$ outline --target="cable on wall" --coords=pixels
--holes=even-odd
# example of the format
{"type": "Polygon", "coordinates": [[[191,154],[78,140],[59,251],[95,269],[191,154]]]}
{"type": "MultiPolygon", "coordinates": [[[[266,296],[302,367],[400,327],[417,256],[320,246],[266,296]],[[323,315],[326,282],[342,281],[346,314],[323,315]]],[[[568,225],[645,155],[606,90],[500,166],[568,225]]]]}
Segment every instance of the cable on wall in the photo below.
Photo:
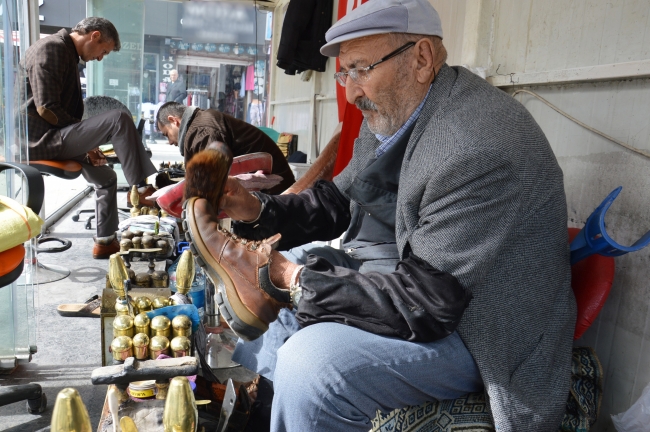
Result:
{"type": "Polygon", "coordinates": [[[523,89],[519,89],[512,93],[513,98],[520,93],[528,94],[538,99],[557,112],[572,121],[586,129],[633,152],[650,159],[650,152],[639,149],[619,140],[604,133],[584,123],[570,115],[551,103],[538,94],[532,91],[523,89]]]}

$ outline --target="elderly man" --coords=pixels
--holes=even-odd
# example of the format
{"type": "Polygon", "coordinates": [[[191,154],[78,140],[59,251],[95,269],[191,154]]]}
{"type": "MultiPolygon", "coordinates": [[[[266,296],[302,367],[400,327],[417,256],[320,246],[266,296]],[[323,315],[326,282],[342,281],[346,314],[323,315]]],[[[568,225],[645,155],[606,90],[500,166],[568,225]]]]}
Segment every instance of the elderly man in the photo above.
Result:
{"type": "Polygon", "coordinates": [[[167,102],[161,106],[157,114],[157,125],[162,134],[168,139],[170,145],[179,146],[180,151],[186,163],[197,153],[204,149],[211,143],[216,141],[224,143],[232,152],[234,157],[251,153],[262,152],[269,153],[273,159],[272,174],[278,174],[283,180],[278,184],[265,191],[272,194],[281,193],[294,183],[295,179],[286,159],[277,145],[266,134],[256,127],[216,110],[202,110],[196,107],[188,107],[175,102],[167,102]]]}
{"type": "Polygon", "coordinates": [[[111,22],[103,18],[89,17],[78,23],[70,33],[64,29],[53,35],[41,39],[27,49],[24,60],[21,65],[26,76],[27,101],[21,108],[21,112],[28,115],[29,160],[51,159],[56,160],[76,160],[82,164],[82,174],[87,181],[95,185],[96,197],[97,232],[92,253],[95,259],[104,259],[121,249],[115,235],[119,222],[117,210],[117,176],[111,167],[98,164],[88,157],[89,152],[110,141],[122,165],[125,176],[130,185],[144,186],[146,178],[156,172],[142,144],[132,118],[121,110],[112,110],[81,121],[84,110],[78,66],[80,58],[86,62],[94,60],[100,61],[112,51],[120,51],[119,35],[111,22]]]}
{"type": "Polygon", "coordinates": [[[570,286],[566,204],[561,171],[547,141],[534,119],[518,102],[465,69],[446,66],[440,18],[427,0],[373,0],[358,7],[328,30],[322,54],[339,57],[341,68],[335,78],[346,90],[347,99],[361,109],[365,118],[350,164],[333,182],[321,182],[298,194],[275,197],[247,193],[230,178],[219,206],[240,223],[235,224],[236,237],[218,227],[213,204],[202,198],[191,198],[186,204],[186,219],[194,253],[211,278],[224,281],[218,299],[225,318],[244,341],[239,343],[233,359],[273,380],[272,431],[367,431],[377,409],[386,411],[431,400],[454,399],[469,392],[486,391],[497,431],[556,431],[562,419],[569,390],[572,337],[575,323],[575,301],[570,286]],[[292,254],[299,265],[287,260],[273,248],[288,249],[310,241],[336,238],[347,228],[342,251],[314,247],[292,254]]]}
{"type": "Polygon", "coordinates": [[[186,85],[183,79],[179,75],[177,70],[174,69],[170,71],[170,75],[171,83],[167,89],[166,102],[172,102],[183,103],[187,97],[186,85]]]}

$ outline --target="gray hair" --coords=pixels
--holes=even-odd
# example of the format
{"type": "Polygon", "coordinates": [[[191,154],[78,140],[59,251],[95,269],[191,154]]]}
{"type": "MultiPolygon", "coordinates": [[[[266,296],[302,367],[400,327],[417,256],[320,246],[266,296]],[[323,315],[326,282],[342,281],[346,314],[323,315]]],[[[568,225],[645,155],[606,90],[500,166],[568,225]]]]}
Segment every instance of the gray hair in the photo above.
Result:
{"type": "Polygon", "coordinates": [[[430,35],[423,35],[404,33],[389,33],[389,40],[397,47],[412,41],[416,42],[422,39],[428,39],[432,42],[435,52],[436,57],[434,60],[434,68],[439,69],[447,61],[447,51],[442,42],[441,37],[430,35]]]}
{"type": "Polygon", "coordinates": [[[72,31],[81,35],[85,35],[95,31],[99,31],[103,40],[107,42],[113,42],[114,46],[113,51],[116,52],[120,51],[121,45],[119,35],[114,25],[107,19],[99,17],[87,17],[75,25],[72,29],[72,31]]]}
{"type": "Polygon", "coordinates": [[[157,123],[164,126],[171,124],[167,117],[171,115],[175,117],[182,118],[187,106],[177,102],[171,101],[167,102],[160,107],[157,113],[156,120],[157,123]]]}

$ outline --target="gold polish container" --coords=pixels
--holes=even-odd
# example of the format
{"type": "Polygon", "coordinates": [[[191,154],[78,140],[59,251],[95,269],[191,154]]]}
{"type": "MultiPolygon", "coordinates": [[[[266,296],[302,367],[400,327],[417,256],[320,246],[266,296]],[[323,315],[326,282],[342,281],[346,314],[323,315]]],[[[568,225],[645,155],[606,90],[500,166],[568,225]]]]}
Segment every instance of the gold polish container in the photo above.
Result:
{"type": "Polygon", "coordinates": [[[131,338],[127,336],[118,336],[112,341],[111,346],[111,350],[113,357],[115,361],[122,362],[129,357],[133,357],[133,342],[131,338]]]}
{"type": "Polygon", "coordinates": [[[174,377],[170,383],[163,413],[163,430],[166,432],[194,432],[197,430],[198,418],[198,412],[194,396],[187,377],[174,377]]]}
{"type": "Polygon", "coordinates": [[[147,314],[141,311],[134,319],[135,334],[140,333],[147,335],[145,336],[150,336],[151,332],[150,327],[151,321],[147,314]]]}
{"type": "Polygon", "coordinates": [[[120,252],[126,252],[133,247],[133,242],[129,239],[128,239],[125,238],[120,241],[120,252]]]}
{"type": "Polygon", "coordinates": [[[124,299],[117,299],[115,306],[116,315],[131,315],[132,312],[134,317],[139,312],[136,306],[134,301],[129,297],[128,302],[124,299]],[[128,308],[130,304],[130,309],[128,308]]]}
{"type": "Polygon", "coordinates": [[[160,315],[153,318],[150,323],[151,331],[151,336],[164,336],[171,340],[172,334],[171,323],[170,319],[162,315],[160,315]]]}
{"type": "Polygon", "coordinates": [[[188,337],[184,336],[177,336],[172,339],[170,343],[170,349],[174,358],[178,357],[191,356],[191,343],[188,337]]]}
{"type": "Polygon", "coordinates": [[[140,313],[153,310],[152,302],[150,298],[146,296],[142,296],[137,299],[136,303],[136,307],[137,307],[140,313]]]}
{"type": "Polygon", "coordinates": [[[159,271],[155,271],[151,274],[152,286],[155,288],[167,288],[169,285],[169,276],[167,272],[158,270],[159,271]]]}
{"type": "Polygon", "coordinates": [[[152,286],[152,282],[151,275],[145,272],[140,273],[136,274],[135,279],[135,284],[137,287],[144,288],[148,288],[152,286]]]}
{"type": "Polygon", "coordinates": [[[136,359],[141,360],[146,360],[149,358],[148,354],[150,339],[147,334],[143,333],[137,333],[133,338],[133,345],[134,355],[136,359]]]}
{"type": "Polygon", "coordinates": [[[178,293],[185,295],[187,295],[191,288],[195,273],[195,267],[194,260],[190,251],[186,250],[181,254],[176,271],[176,285],[178,293]]]}
{"type": "Polygon", "coordinates": [[[93,432],[92,426],[87,409],[83,402],[80,395],[76,389],[72,388],[65,388],[58,393],[52,413],[51,422],[51,432],[93,432]]]}
{"type": "Polygon", "coordinates": [[[121,336],[133,337],[135,334],[134,319],[129,315],[118,315],[114,318],[113,325],[113,334],[114,338],[121,336]]]}
{"type": "Polygon", "coordinates": [[[170,305],[169,301],[166,297],[158,296],[153,299],[152,303],[153,309],[157,309],[165,307],[170,305]]]}
{"type": "Polygon", "coordinates": [[[150,359],[155,360],[161,354],[169,355],[169,347],[170,343],[168,338],[164,336],[154,336],[150,338],[149,349],[149,355],[150,359]]]}
{"type": "Polygon", "coordinates": [[[181,314],[174,317],[171,323],[172,327],[173,337],[182,336],[189,337],[192,332],[192,322],[190,318],[186,315],[181,314]]]}

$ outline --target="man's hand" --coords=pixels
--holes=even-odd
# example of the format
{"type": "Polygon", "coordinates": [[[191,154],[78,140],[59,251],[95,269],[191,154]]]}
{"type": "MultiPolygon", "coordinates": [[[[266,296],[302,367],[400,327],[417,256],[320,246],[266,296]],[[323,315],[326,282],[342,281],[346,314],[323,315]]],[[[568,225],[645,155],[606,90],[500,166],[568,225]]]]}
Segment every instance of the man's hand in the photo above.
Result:
{"type": "Polygon", "coordinates": [[[261,204],[259,200],[248,192],[239,182],[235,177],[228,177],[222,197],[219,203],[220,210],[228,214],[228,216],[234,220],[243,221],[251,221],[257,218],[261,209],[261,204]]]}

